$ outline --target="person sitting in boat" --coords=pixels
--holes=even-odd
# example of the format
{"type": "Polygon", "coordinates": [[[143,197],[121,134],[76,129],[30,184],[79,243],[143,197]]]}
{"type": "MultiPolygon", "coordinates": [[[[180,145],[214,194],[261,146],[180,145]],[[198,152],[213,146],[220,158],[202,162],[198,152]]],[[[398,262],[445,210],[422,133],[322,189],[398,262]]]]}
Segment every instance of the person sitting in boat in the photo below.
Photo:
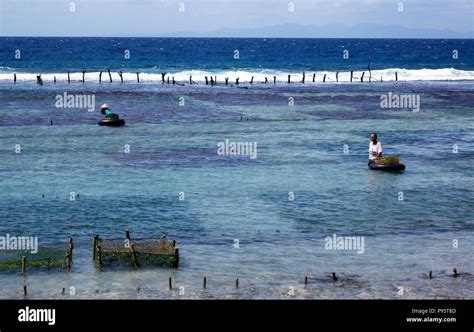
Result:
{"type": "Polygon", "coordinates": [[[370,142],[368,151],[369,157],[369,165],[382,156],[382,150],[381,143],[377,141],[377,134],[375,133],[371,133],[370,136],[371,142],[370,142]]]}
{"type": "Polygon", "coordinates": [[[101,107],[101,114],[102,114],[104,118],[111,117],[115,116],[114,115],[110,110],[108,105],[105,102],[101,107]]]}

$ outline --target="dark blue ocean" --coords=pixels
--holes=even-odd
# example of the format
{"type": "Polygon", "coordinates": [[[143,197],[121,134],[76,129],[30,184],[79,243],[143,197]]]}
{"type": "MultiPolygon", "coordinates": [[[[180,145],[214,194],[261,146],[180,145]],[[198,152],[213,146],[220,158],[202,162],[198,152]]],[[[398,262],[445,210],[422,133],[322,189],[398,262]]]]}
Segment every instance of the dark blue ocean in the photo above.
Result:
{"type": "MultiPolygon", "coordinates": [[[[18,298],[25,281],[31,298],[60,298],[60,289],[74,286],[77,292],[71,298],[451,298],[474,298],[474,214],[473,207],[474,143],[474,40],[312,39],[91,38],[0,38],[0,236],[37,236],[41,246],[63,244],[72,236],[75,242],[73,269],[70,274],[54,271],[30,271],[25,279],[15,271],[0,271],[0,298],[18,298]],[[179,244],[181,257],[179,269],[151,268],[98,271],[91,262],[91,238],[95,233],[104,238],[121,238],[126,227],[136,239],[165,235],[179,244]],[[371,171],[366,167],[370,132],[377,132],[385,155],[398,155],[407,168],[402,174],[371,171]],[[256,144],[255,156],[219,154],[219,145],[227,141],[256,144]],[[121,128],[98,127],[99,109],[104,102],[127,123],[121,128]],[[327,237],[356,237],[365,241],[363,249],[327,247],[327,237]],[[93,97],[92,110],[84,105],[58,106],[57,100],[64,95],[93,97]],[[399,104],[384,108],[381,99],[395,95],[415,99],[420,107],[399,104]],[[217,85],[205,84],[205,76],[217,78],[217,85]],[[168,277],[174,278],[175,290],[168,290],[168,277]],[[457,278],[450,277],[453,266],[462,274],[457,278]],[[202,289],[202,277],[207,276],[208,288],[202,289]],[[340,281],[336,282],[330,278],[335,271],[340,281]],[[234,287],[236,277],[241,281],[238,290],[234,287]],[[35,83],[40,73],[43,85],[35,83]],[[123,71],[123,84],[117,72],[123,71]]],[[[11,253],[1,251],[0,259],[11,253]]]]}
{"type": "Polygon", "coordinates": [[[369,56],[372,60],[372,70],[380,70],[394,68],[419,69],[435,69],[452,68],[468,71],[474,70],[474,40],[436,39],[322,39],[228,38],[36,38],[0,37],[0,66],[21,72],[55,72],[88,70],[96,71],[109,69],[127,71],[151,71],[155,70],[174,71],[198,70],[221,71],[233,70],[254,71],[268,70],[296,72],[304,71],[328,71],[367,70],[369,56]],[[15,50],[21,50],[21,59],[15,59],[15,50]],[[239,51],[239,59],[234,59],[235,51],[239,51]],[[126,59],[124,55],[128,49],[130,57],[126,59]],[[457,59],[453,59],[453,51],[457,51],[457,59]],[[349,52],[344,59],[344,50],[349,52]]]}

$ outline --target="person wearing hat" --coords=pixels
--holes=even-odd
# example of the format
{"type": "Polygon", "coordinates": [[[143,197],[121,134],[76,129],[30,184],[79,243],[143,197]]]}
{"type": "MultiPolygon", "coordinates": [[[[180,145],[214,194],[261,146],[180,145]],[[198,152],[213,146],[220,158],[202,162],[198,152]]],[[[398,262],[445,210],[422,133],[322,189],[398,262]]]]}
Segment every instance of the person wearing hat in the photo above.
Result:
{"type": "Polygon", "coordinates": [[[113,114],[110,110],[108,105],[105,102],[101,107],[101,114],[105,117],[110,116],[114,115],[113,114]]]}

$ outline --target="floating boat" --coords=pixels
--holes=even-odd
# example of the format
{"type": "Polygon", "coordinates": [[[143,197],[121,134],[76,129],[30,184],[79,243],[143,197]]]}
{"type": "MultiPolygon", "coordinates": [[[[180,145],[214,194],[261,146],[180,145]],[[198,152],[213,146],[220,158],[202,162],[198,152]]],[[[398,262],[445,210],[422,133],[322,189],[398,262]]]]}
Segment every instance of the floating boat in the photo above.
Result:
{"type": "Polygon", "coordinates": [[[394,164],[378,164],[372,163],[368,165],[371,170],[394,171],[402,171],[406,169],[405,165],[400,163],[394,164]]]}
{"type": "Polygon", "coordinates": [[[117,117],[113,117],[109,118],[106,118],[98,122],[99,127],[100,126],[104,126],[119,127],[125,125],[125,120],[121,119],[120,119],[117,117]]]}

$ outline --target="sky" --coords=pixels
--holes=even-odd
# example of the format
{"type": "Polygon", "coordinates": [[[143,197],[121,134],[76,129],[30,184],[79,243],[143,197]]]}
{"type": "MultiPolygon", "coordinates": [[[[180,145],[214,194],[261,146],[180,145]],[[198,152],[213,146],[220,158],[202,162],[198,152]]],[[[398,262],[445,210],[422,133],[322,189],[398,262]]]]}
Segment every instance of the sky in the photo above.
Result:
{"type": "MultiPolygon", "coordinates": [[[[200,34],[211,37],[217,31],[226,29],[238,30],[267,28],[265,33],[275,25],[284,25],[293,35],[292,25],[312,25],[318,27],[330,27],[344,26],[344,29],[363,24],[397,25],[410,29],[425,29],[448,30],[465,33],[474,31],[473,24],[474,17],[473,0],[283,0],[87,0],[0,0],[0,35],[5,36],[164,36],[200,34]]],[[[357,30],[360,38],[372,31],[373,25],[357,30]]],[[[294,37],[299,37],[300,30],[294,29],[294,37]]]]}

